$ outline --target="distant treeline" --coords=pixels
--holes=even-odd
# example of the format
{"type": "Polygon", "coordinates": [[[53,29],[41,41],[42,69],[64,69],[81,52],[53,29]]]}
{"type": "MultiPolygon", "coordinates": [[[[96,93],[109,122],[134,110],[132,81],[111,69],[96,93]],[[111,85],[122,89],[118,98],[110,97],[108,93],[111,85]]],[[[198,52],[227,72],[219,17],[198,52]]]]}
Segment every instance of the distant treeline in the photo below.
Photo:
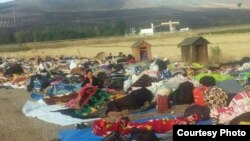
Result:
{"type": "Polygon", "coordinates": [[[4,44],[23,43],[31,42],[52,41],[56,40],[73,39],[83,38],[98,37],[104,37],[109,36],[124,35],[127,29],[126,23],[122,20],[118,20],[114,22],[109,24],[101,25],[96,25],[93,27],[85,27],[85,28],[81,26],[72,26],[58,25],[48,26],[32,29],[33,30],[29,29],[28,30],[24,29],[14,30],[16,29],[4,29],[0,30],[0,44],[4,44]]]}
{"type": "MultiPolygon", "coordinates": [[[[246,24],[250,24],[250,18],[249,14],[250,10],[239,9],[235,10],[227,9],[221,9],[198,11],[183,11],[166,8],[150,8],[146,9],[134,9],[128,10],[106,11],[89,11],[63,12],[48,12],[31,10],[23,12],[18,12],[16,21],[21,21],[21,25],[16,27],[8,28],[0,27],[0,44],[26,43],[29,42],[52,41],[59,40],[72,39],[113,36],[127,34],[131,28],[135,28],[138,33],[138,29],[150,28],[152,22],[156,27],[153,31],[157,32],[164,32],[169,31],[168,26],[157,26],[163,22],[166,22],[170,20],[175,21],[179,21],[181,24],[175,27],[178,29],[188,27],[192,29],[235,25],[246,24]]],[[[6,20],[12,20],[11,18],[7,19],[2,15],[3,11],[0,10],[0,19],[6,20]]],[[[242,31],[232,31],[235,32],[249,32],[243,29],[242,31]]],[[[11,17],[12,12],[9,12],[9,17],[11,17]]],[[[213,34],[221,34],[220,32],[213,34]]]]}

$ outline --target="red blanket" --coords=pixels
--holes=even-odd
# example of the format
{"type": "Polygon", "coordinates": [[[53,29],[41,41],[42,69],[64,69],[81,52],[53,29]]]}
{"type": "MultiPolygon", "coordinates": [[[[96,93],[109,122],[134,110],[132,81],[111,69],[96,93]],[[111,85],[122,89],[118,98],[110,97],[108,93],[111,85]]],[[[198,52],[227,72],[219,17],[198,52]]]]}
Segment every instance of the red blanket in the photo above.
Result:
{"type": "Polygon", "coordinates": [[[134,128],[134,127],[140,130],[150,130],[154,132],[155,133],[165,133],[172,130],[174,124],[175,125],[181,125],[194,124],[198,122],[201,118],[201,116],[194,114],[196,115],[192,115],[186,118],[184,117],[180,117],[172,119],[163,118],[163,119],[150,120],[146,122],[142,123],[138,123],[130,122],[124,118],[120,119],[117,120],[116,123],[110,123],[105,120],[102,119],[102,120],[95,121],[93,125],[93,131],[96,135],[101,136],[105,136],[111,133],[112,132],[118,131],[119,132],[126,135],[130,133],[132,128],[134,128]]]}
{"type": "Polygon", "coordinates": [[[75,99],[70,100],[66,105],[67,107],[71,107],[71,108],[75,109],[85,106],[88,102],[91,96],[95,94],[98,89],[98,87],[97,86],[93,86],[89,84],[86,85],[82,88],[81,89],[78,94],[77,98],[75,99]]]}

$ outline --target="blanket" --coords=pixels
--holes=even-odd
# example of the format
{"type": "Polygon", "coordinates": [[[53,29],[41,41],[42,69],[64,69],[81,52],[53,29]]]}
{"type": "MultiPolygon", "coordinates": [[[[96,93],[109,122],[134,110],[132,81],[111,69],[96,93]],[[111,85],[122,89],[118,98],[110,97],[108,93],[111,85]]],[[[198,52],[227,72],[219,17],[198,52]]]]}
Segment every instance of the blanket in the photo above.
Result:
{"type": "Polygon", "coordinates": [[[73,125],[79,123],[86,122],[90,122],[97,119],[79,119],[73,118],[69,116],[64,115],[59,112],[54,112],[54,111],[63,109],[67,109],[66,108],[60,105],[47,105],[41,100],[40,100],[36,102],[28,101],[24,104],[22,111],[27,117],[35,117],[41,120],[51,123],[63,126],[73,125]]]}
{"type": "Polygon", "coordinates": [[[77,84],[69,84],[61,83],[57,83],[47,90],[46,96],[52,96],[64,94],[75,92],[80,90],[81,86],[81,83],[77,84]]]}
{"type": "Polygon", "coordinates": [[[87,105],[88,102],[92,95],[94,95],[98,89],[98,87],[97,86],[93,86],[89,84],[88,84],[82,88],[81,89],[79,92],[79,93],[76,99],[73,99],[66,104],[66,106],[71,108],[76,109],[78,108],[78,106],[82,107],[86,105],[87,105]]]}
{"type": "MultiPolygon", "coordinates": [[[[58,132],[58,138],[62,141],[82,141],[80,140],[89,141],[99,141],[103,139],[103,137],[97,136],[93,134],[93,128],[91,127],[83,129],[80,130],[76,129],[72,129],[62,130],[58,132]]],[[[207,120],[205,121],[201,121],[196,124],[198,125],[211,125],[211,120],[207,120]]],[[[142,119],[140,120],[135,121],[137,122],[143,122],[148,120],[150,119],[142,119]]],[[[160,138],[164,138],[163,135],[164,134],[155,134],[160,138]]],[[[172,117],[166,116],[169,118],[174,118],[174,116],[170,116],[172,117]]]]}

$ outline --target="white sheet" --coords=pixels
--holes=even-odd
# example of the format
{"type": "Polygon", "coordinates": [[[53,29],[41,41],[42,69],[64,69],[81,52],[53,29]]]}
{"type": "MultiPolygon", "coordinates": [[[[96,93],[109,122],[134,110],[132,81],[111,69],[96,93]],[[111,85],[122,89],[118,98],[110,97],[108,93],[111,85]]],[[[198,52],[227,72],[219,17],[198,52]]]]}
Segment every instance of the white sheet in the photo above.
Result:
{"type": "Polygon", "coordinates": [[[12,84],[8,82],[6,83],[4,83],[3,86],[7,86],[12,88],[15,89],[24,89],[27,88],[23,85],[19,86],[16,84],[12,84]]]}
{"type": "Polygon", "coordinates": [[[64,115],[58,112],[52,112],[54,111],[63,109],[67,109],[66,108],[60,105],[47,105],[41,100],[40,100],[37,102],[27,101],[24,105],[22,111],[27,117],[35,117],[41,120],[51,123],[63,126],[73,125],[78,123],[82,123],[84,122],[86,123],[91,122],[98,119],[99,118],[93,119],[80,119],[69,117],[71,116],[64,115]]]}

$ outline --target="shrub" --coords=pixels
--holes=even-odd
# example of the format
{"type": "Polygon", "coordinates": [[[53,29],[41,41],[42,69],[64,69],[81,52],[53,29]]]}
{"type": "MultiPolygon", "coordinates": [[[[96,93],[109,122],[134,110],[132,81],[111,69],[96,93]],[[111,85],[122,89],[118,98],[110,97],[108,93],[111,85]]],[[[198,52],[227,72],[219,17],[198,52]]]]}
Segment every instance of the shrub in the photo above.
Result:
{"type": "Polygon", "coordinates": [[[221,47],[216,46],[218,47],[212,47],[210,48],[211,54],[211,62],[214,64],[219,64],[222,57],[222,52],[220,48],[221,47]]]}

